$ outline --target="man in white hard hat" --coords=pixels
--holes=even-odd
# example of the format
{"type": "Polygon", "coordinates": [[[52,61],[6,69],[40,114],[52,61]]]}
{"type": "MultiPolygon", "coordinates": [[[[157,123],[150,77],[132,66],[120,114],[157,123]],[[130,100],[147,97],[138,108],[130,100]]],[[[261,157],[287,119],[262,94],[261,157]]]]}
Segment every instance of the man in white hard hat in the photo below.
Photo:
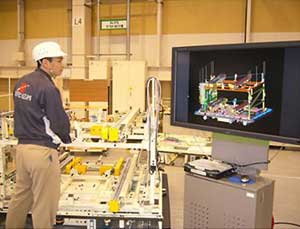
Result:
{"type": "Polygon", "coordinates": [[[14,133],[18,140],[18,144],[16,150],[16,186],[15,193],[11,200],[8,211],[6,221],[6,228],[24,228],[27,215],[30,210],[32,213],[33,228],[52,228],[54,223],[57,210],[60,193],[60,172],[57,148],[61,142],[68,143],[71,141],[69,136],[70,130],[70,125],[68,117],[63,108],[61,97],[59,91],[53,83],[52,78],[61,74],[63,69],[62,62],[65,54],[56,42],[41,42],[33,48],[33,58],[37,63],[38,67],[35,71],[22,77],[16,84],[14,90],[14,133]]]}

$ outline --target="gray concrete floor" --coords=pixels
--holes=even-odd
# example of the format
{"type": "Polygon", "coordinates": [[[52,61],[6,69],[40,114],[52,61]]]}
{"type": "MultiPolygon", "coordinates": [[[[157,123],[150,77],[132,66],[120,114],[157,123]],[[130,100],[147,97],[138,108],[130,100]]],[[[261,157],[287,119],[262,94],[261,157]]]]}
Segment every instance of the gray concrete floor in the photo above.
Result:
{"type": "MultiPolygon", "coordinates": [[[[275,185],[273,207],[273,213],[275,222],[288,222],[300,224],[300,148],[297,150],[269,150],[269,158],[271,162],[267,171],[262,171],[261,175],[275,180],[275,185]]],[[[171,219],[171,225],[173,229],[179,229],[183,228],[183,210],[184,188],[184,172],[182,166],[165,166],[165,170],[168,175],[170,197],[171,219]]],[[[169,117],[164,118],[164,132],[170,132],[180,134],[204,135],[200,131],[182,128],[170,126],[169,123],[169,117]]],[[[298,228],[291,225],[275,225],[274,229],[289,228],[298,228]]]]}

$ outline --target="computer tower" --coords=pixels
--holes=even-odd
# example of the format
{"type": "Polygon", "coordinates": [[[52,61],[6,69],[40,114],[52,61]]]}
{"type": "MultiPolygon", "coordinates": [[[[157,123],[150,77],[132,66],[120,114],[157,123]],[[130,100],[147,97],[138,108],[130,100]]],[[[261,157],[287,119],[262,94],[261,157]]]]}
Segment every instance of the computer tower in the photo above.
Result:
{"type": "Polygon", "coordinates": [[[185,176],[184,201],[184,228],[258,228],[271,228],[272,222],[273,199],[274,185],[274,181],[259,176],[253,184],[233,183],[226,178],[218,180],[202,176],[195,175],[190,173],[186,173],[185,176]]]}

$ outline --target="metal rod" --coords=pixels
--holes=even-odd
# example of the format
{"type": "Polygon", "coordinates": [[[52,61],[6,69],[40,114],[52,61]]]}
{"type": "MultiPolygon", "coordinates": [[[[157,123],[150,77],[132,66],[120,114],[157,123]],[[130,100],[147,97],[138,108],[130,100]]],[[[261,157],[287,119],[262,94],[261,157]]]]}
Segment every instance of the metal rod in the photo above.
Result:
{"type": "Polygon", "coordinates": [[[68,30],[69,34],[68,34],[70,37],[70,39],[67,39],[67,64],[71,64],[72,62],[72,0],[69,0],[68,3],[68,21],[69,25],[68,30]]]}
{"type": "Polygon", "coordinates": [[[120,178],[119,183],[114,194],[113,199],[116,200],[117,200],[119,196],[122,189],[123,185],[125,182],[126,178],[130,165],[131,159],[129,158],[128,157],[125,163],[123,171],[120,178]]]}
{"type": "Polygon", "coordinates": [[[263,61],[263,73],[265,77],[266,74],[266,61],[263,61]]]}
{"type": "Polygon", "coordinates": [[[126,43],[126,60],[130,60],[130,0],[127,0],[127,28],[126,43]]]}
{"type": "Polygon", "coordinates": [[[258,74],[258,66],[256,65],[255,69],[256,73],[255,71],[256,78],[256,82],[257,82],[258,74]]]}
{"type": "Polygon", "coordinates": [[[117,53],[113,54],[107,53],[103,53],[105,54],[97,54],[89,56],[86,57],[88,58],[92,58],[98,56],[123,56],[128,54],[126,53],[117,53]]]}
{"type": "MultiPolygon", "coordinates": [[[[97,37],[96,41],[97,43],[96,47],[97,47],[96,53],[99,54],[100,54],[100,0],[97,0],[97,37]]],[[[97,55],[99,60],[100,56],[100,55],[97,55]]]]}
{"type": "MultiPolygon", "coordinates": [[[[18,52],[20,52],[24,53],[24,42],[25,38],[24,33],[24,19],[25,21],[24,12],[24,0],[18,0],[17,5],[17,12],[18,24],[17,22],[18,35],[17,39],[18,43],[18,52]]],[[[25,65],[25,61],[23,59],[19,59],[18,57],[17,62],[19,67],[20,66],[25,65]]]]}
{"type": "Polygon", "coordinates": [[[161,64],[161,46],[162,28],[162,10],[163,0],[157,0],[157,66],[159,67],[161,64]]]}
{"type": "Polygon", "coordinates": [[[252,1],[250,0],[246,0],[245,18],[245,26],[244,39],[244,43],[246,43],[250,42],[251,25],[251,9],[252,1]]]}
{"type": "MultiPolygon", "coordinates": [[[[8,93],[11,94],[11,77],[9,77],[8,82],[8,89],[9,89],[8,93]]],[[[9,102],[8,106],[9,110],[8,108],[9,112],[11,109],[11,96],[9,96],[8,99],[8,104],[9,102]]]]}

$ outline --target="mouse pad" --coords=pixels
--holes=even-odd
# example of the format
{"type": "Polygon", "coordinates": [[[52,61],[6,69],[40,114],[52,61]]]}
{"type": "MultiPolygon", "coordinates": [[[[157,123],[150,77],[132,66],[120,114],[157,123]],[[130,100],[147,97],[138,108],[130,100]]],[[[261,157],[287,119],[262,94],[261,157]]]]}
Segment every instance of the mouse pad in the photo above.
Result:
{"type": "Polygon", "coordinates": [[[255,180],[251,178],[248,179],[250,180],[246,182],[242,182],[241,180],[241,176],[237,175],[233,176],[232,176],[228,178],[228,181],[233,183],[242,184],[251,184],[255,183],[255,180]]]}

